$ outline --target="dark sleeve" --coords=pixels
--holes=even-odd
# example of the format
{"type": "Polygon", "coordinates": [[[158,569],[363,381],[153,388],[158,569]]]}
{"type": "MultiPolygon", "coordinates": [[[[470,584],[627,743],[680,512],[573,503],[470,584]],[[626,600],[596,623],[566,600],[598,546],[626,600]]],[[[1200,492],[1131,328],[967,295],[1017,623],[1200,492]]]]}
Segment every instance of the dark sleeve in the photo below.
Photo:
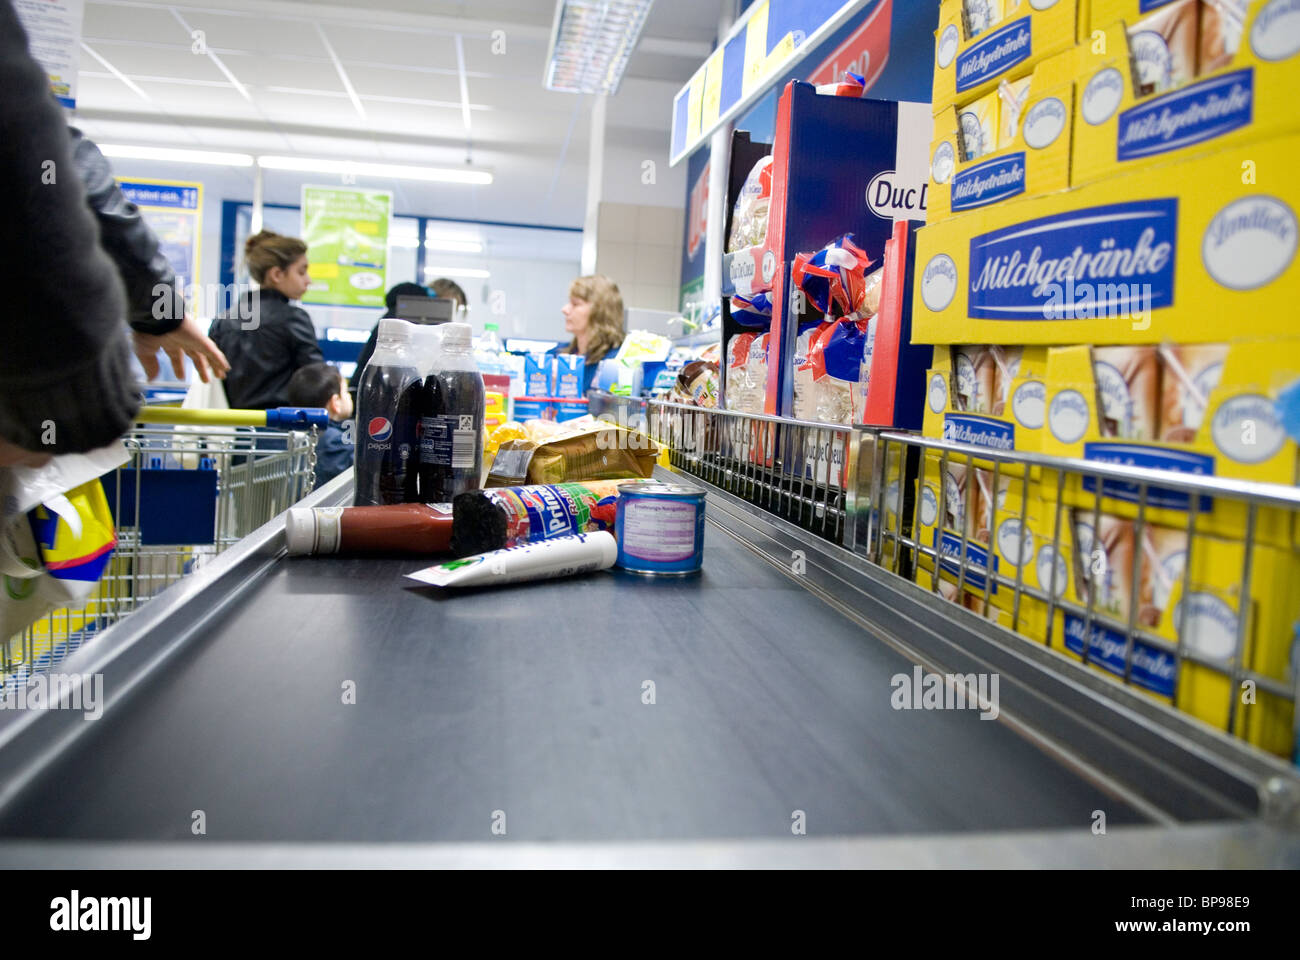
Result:
{"type": "Polygon", "coordinates": [[[293,361],[294,370],[310,364],[325,362],[317,340],[314,326],[309,315],[302,308],[290,307],[288,327],[289,347],[293,361]]]}
{"type": "Polygon", "coordinates": [[[354,388],[358,385],[365,367],[375,351],[377,340],[378,323],[376,323],[358,357],[356,363],[356,367],[349,381],[349,386],[354,388]]]}
{"type": "Polygon", "coordinates": [[[6,209],[0,219],[0,285],[6,301],[0,317],[0,437],[27,449],[52,453],[85,452],[110,442],[128,430],[139,402],[131,371],[122,285],[107,255],[100,249],[98,232],[73,161],[68,129],[60,108],[49,92],[47,72],[28,54],[26,37],[11,3],[0,1],[0,177],[6,185],[6,209]]]}
{"type": "Polygon", "coordinates": [[[111,166],[95,144],[75,128],[70,128],[77,171],[85,186],[90,207],[99,222],[102,246],[112,259],[126,287],[128,306],[128,319],[133,329],[143,333],[161,335],[176,329],[184,319],[184,302],[170,263],[160,250],[157,237],[141,216],[138,207],[127,199],[114,179],[111,166]]]}
{"type": "Polygon", "coordinates": [[[355,445],[345,443],[343,430],[332,426],[320,436],[317,445],[317,455],[315,473],[317,487],[321,486],[354,464],[355,445]]]}

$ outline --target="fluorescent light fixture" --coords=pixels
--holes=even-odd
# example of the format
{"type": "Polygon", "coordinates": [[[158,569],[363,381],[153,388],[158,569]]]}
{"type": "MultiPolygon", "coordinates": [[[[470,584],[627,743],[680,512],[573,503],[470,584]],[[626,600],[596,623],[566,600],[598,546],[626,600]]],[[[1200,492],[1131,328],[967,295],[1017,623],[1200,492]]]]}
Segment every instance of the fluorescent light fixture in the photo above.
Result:
{"type": "Polygon", "coordinates": [[[389,246],[402,249],[414,249],[418,248],[419,244],[418,236],[411,234],[390,234],[388,241],[389,246]]]}
{"type": "Polygon", "coordinates": [[[237,167],[248,167],[253,165],[254,158],[246,154],[209,151],[176,149],[148,146],[139,146],[108,144],[98,144],[100,150],[106,157],[115,158],[153,160],[197,164],[204,164],[237,167]]]}
{"type": "Polygon", "coordinates": [[[426,277],[440,277],[474,279],[489,279],[491,275],[489,270],[451,266],[426,266],[425,271],[426,277]]]}
{"type": "Polygon", "coordinates": [[[258,163],[262,168],[288,171],[363,176],[385,179],[404,179],[476,185],[487,185],[493,182],[493,174],[480,169],[419,167],[391,164],[317,158],[306,158],[279,156],[259,156],[258,163]]]}
{"type": "Polygon", "coordinates": [[[437,251],[476,254],[483,252],[483,244],[477,241],[448,237],[427,237],[425,241],[425,249],[437,251]]]}
{"type": "Polygon", "coordinates": [[[543,84],[547,89],[562,92],[615,94],[618,89],[629,59],[635,48],[654,0],[557,0],[557,4],[543,84]]]}

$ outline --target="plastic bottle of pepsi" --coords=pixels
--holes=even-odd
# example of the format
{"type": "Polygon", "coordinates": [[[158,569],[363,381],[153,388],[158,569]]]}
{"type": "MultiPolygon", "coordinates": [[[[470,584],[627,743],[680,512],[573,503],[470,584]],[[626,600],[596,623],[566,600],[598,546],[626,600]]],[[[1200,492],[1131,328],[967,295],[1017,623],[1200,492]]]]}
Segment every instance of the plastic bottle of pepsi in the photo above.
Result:
{"type": "Polygon", "coordinates": [[[412,348],[410,324],[398,319],[381,319],[376,348],[358,383],[356,422],[357,446],[355,461],[355,505],[364,506],[403,503],[413,498],[418,464],[418,420],[412,408],[415,393],[408,388],[419,382],[420,374],[412,348]]]}
{"type": "Polygon", "coordinates": [[[425,378],[418,405],[420,412],[419,499],[427,503],[450,502],[457,494],[481,488],[485,407],[484,382],[472,356],[471,328],[468,324],[451,323],[442,325],[442,343],[434,371],[425,378]]]}

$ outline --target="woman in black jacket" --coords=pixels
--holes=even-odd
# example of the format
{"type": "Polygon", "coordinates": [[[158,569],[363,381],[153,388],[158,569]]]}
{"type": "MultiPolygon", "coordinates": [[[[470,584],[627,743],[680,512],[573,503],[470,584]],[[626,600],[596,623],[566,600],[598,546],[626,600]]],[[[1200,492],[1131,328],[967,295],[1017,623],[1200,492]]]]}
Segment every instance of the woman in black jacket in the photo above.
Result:
{"type": "Polygon", "coordinates": [[[236,309],[213,321],[209,334],[228,359],[231,369],[224,382],[229,406],[239,409],[266,409],[289,405],[288,384],[294,372],[305,365],[324,362],[312,321],[301,307],[292,304],[306,293],[310,285],[305,244],[299,239],[262,231],[246,240],[245,261],[259,289],[242,293],[236,309]]]}

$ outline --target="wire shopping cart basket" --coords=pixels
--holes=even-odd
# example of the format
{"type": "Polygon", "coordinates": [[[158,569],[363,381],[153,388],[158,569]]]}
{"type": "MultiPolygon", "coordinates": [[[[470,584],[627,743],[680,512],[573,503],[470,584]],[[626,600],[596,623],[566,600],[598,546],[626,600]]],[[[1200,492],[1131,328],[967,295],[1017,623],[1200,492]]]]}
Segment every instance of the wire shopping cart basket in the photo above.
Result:
{"type": "Polygon", "coordinates": [[[115,550],[104,574],[82,607],[53,610],[0,646],[0,687],[25,683],[28,678],[46,671],[172,584],[192,572],[312,491],[315,477],[317,429],[328,422],[326,411],[294,408],[265,411],[183,409],[171,407],[144,407],[134,429],[122,439],[130,458],[101,480],[116,532],[115,550]]]}

